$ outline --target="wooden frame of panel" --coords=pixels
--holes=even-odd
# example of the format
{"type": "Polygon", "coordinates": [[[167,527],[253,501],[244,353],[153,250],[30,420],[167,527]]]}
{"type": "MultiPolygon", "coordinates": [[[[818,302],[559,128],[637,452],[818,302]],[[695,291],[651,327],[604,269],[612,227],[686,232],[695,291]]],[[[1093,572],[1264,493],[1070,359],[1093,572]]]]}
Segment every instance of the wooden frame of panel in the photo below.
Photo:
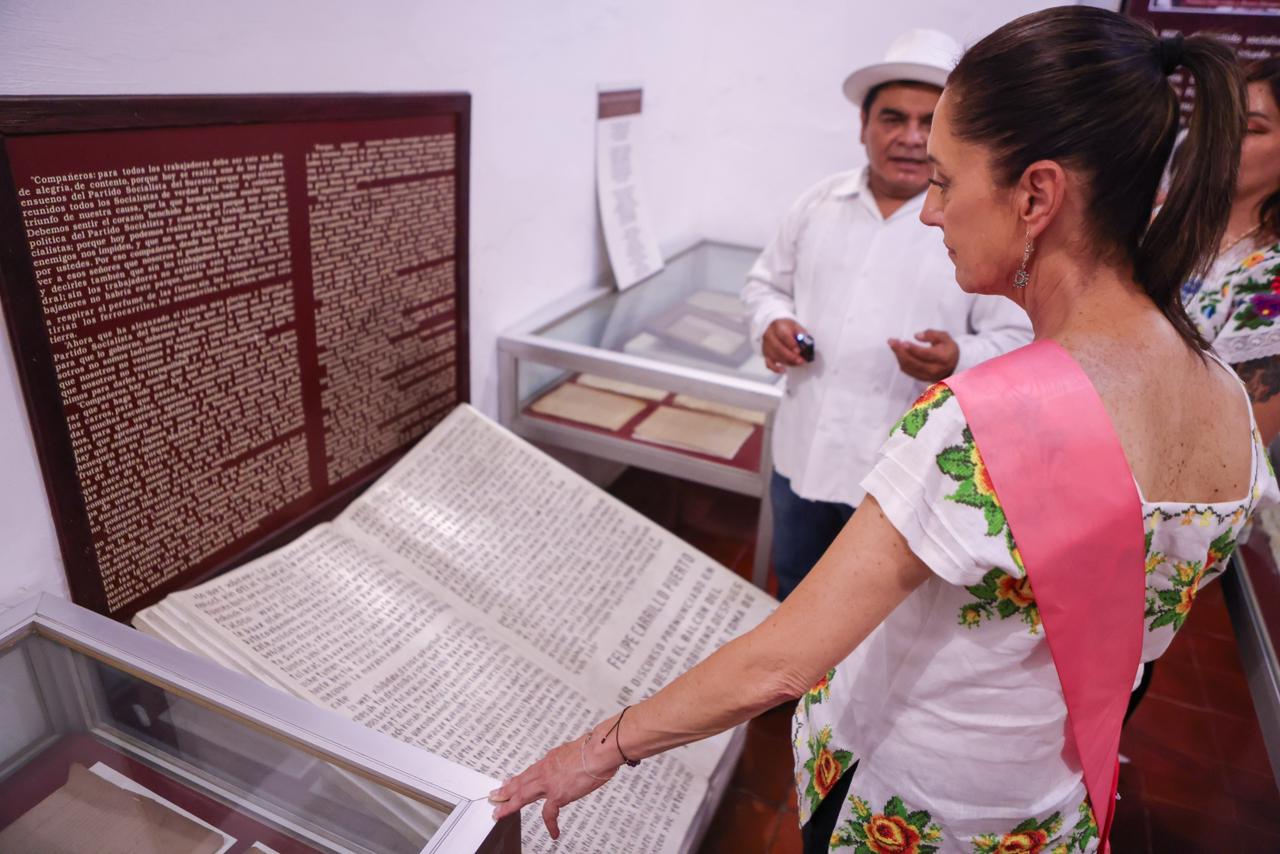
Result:
{"type": "MultiPolygon", "coordinates": [[[[292,503],[288,512],[269,515],[258,528],[116,609],[110,608],[91,533],[89,510],[83,495],[31,253],[15,183],[11,149],[16,141],[36,145],[36,138],[73,138],[78,134],[113,132],[153,134],[188,133],[193,128],[215,140],[221,128],[283,127],[291,134],[305,133],[307,127],[339,123],[348,128],[390,120],[449,119],[454,137],[454,317],[456,321],[454,400],[469,400],[468,324],[467,320],[470,98],[466,93],[357,94],[39,97],[0,98],[0,299],[16,359],[73,601],[122,620],[174,590],[191,585],[275,548],[318,522],[330,518],[399,456],[403,447],[292,503]]],[[[300,187],[288,186],[290,242],[296,252],[299,215],[306,224],[306,186],[300,187]],[[299,192],[305,208],[301,213],[294,208],[299,192]]],[[[303,266],[310,286],[310,258],[292,257],[292,277],[301,279],[303,266]]],[[[306,365],[300,353],[300,374],[306,365]]]]}

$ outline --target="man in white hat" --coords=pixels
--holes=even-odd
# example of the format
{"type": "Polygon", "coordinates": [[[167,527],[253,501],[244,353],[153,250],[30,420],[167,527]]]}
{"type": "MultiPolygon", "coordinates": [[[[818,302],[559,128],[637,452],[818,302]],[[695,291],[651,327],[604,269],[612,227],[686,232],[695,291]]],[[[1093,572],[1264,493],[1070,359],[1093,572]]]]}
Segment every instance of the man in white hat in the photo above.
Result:
{"type": "Polygon", "coordinates": [[[926,145],[933,109],[961,47],[945,33],[917,28],[902,35],[890,47],[885,61],[856,70],[843,84],[846,97],[861,108],[861,140],[869,162],[864,169],[830,176],[802,195],[787,214],[778,233],[751,270],[742,297],[752,313],[752,331],[771,370],[787,375],[785,396],[776,416],[772,446],[775,469],[770,489],[775,529],[773,556],[781,599],[794,589],[839,532],[865,494],[859,485],[893,424],[929,384],[1032,340],[1027,315],[1009,300],[964,294],[954,282],[954,269],[939,235],[918,221],[929,179],[926,145]]]}

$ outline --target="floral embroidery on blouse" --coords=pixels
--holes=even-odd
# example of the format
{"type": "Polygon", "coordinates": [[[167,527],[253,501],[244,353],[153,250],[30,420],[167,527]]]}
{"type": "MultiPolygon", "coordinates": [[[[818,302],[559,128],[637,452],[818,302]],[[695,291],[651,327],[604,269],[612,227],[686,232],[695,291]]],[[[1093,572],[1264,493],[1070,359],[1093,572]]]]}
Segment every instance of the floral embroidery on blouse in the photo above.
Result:
{"type": "Polygon", "coordinates": [[[1239,297],[1236,301],[1240,306],[1232,317],[1237,331],[1245,329],[1254,330],[1272,326],[1280,312],[1280,256],[1266,250],[1260,250],[1246,257],[1238,268],[1228,274],[1228,281],[1223,288],[1231,286],[1239,297]]]}
{"type": "Polygon", "coordinates": [[[1244,259],[1238,269],[1243,270],[1248,270],[1262,262],[1266,256],[1265,251],[1260,250],[1252,253],[1244,259]]]}
{"type": "Polygon", "coordinates": [[[1280,355],[1280,249],[1280,242],[1260,247],[1235,247],[1216,259],[1206,273],[1189,278],[1184,284],[1182,296],[1188,314],[1202,334],[1226,361],[1233,364],[1280,355]]]}
{"type": "MultiPolygon", "coordinates": [[[[1220,571],[1228,558],[1235,552],[1237,545],[1237,534],[1232,530],[1226,530],[1211,542],[1204,564],[1208,571],[1220,571]]],[[[1242,510],[1236,510],[1230,518],[1235,525],[1243,515],[1242,510]]]]}
{"type": "Polygon", "coordinates": [[[1087,799],[1078,806],[1079,818],[1068,841],[1068,851],[1075,850],[1084,853],[1091,841],[1099,837],[1099,829],[1090,803],[1087,799]]]}
{"type": "Polygon", "coordinates": [[[1148,516],[1146,520],[1147,530],[1144,538],[1145,574],[1149,576],[1158,568],[1167,561],[1166,555],[1152,548],[1155,529],[1155,516],[1148,516]]]}
{"type": "Polygon", "coordinates": [[[1193,276],[1182,284],[1180,292],[1183,303],[1188,307],[1188,311],[1197,298],[1201,299],[1199,310],[1207,318],[1212,318],[1216,312],[1217,304],[1221,298],[1215,298],[1212,306],[1205,305],[1208,299],[1208,295],[1202,295],[1201,291],[1205,283],[1202,277],[1193,276]]]}
{"type": "Polygon", "coordinates": [[[1251,515],[1251,508],[1246,504],[1234,505],[1230,513],[1220,513],[1211,506],[1187,505],[1185,509],[1175,512],[1170,512],[1162,507],[1157,507],[1148,514],[1146,518],[1149,530],[1157,529],[1162,523],[1176,521],[1181,526],[1197,526],[1207,528],[1225,524],[1233,528],[1247,515],[1251,515]]]}
{"type": "Polygon", "coordinates": [[[982,457],[967,425],[962,434],[963,444],[946,447],[935,459],[941,471],[961,486],[946,499],[982,510],[986,525],[986,536],[998,536],[1003,534],[1016,574],[998,567],[990,569],[979,584],[966,586],[966,590],[977,599],[960,607],[959,624],[968,628],[974,628],[998,615],[1002,620],[1018,615],[1033,635],[1039,633],[1040,617],[1022,559],[982,457]]]}
{"type": "Polygon", "coordinates": [[[1092,839],[1098,836],[1098,831],[1091,807],[1087,800],[1080,804],[1078,821],[1065,838],[1060,836],[1064,822],[1060,813],[1056,812],[1042,821],[1030,817],[1003,835],[987,834],[976,837],[972,840],[973,854],[1069,854],[1074,851],[1084,852],[1092,839]]]}
{"type": "Polygon", "coordinates": [[[1223,302],[1229,299],[1231,291],[1230,285],[1224,282],[1220,285],[1209,287],[1207,282],[1203,278],[1194,277],[1184,283],[1182,293],[1183,302],[1188,305],[1194,304],[1197,311],[1207,320],[1212,320],[1216,317],[1223,302]]]}
{"type": "Polygon", "coordinates": [[[945,499],[981,510],[987,525],[986,535],[990,537],[1004,535],[1007,547],[1016,569],[1021,575],[1025,576],[1025,568],[981,454],[975,443],[970,429],[966,426],[962,433],[963,444],[947,447],[936,456],[936,464],[943,473],[959,484],[959,488],[945,499]]]}
{"type": "Polygon", "coordinates": [[[1024,574],[1020,577],[1012,576],[1000,568],[993,568],[983,578],[981,584],[968,586],[966,590],[978,600],[964,605],[960,608],[959,623],[968,628],[978,627],[984,619],[991,619],[998,615],[1003,620],[1017,615],[1028,625],[1030,634],[1038,634],[1041,620],[1028,577],[1024,574]]]}
{"type": "MultiPolygon", "coordinates": [[[[1181,629],[1192,606],[1204,579],[1221,571],[1224,562],[1235,550],[1235,529],[1228,529],[1212,541],[1204,560],[1174,562],[1170,575],[1171,587],[1162,589],[1148,586],[1144,618],[1148,619],[1148,631],[1153,631],[1164,626],[1171,626],[1175,632],[1181,629]]],[[[1168,563],[1160,554],[1161,559],[1156,566],[1168,563]]],[[[1148,567],[1152,566],[1152,556],[1148,554],[1148,567]]]]}
{"type": "Polygon", "coordinates": [[[805,713],[814,705],[821,703],[829,697],[830,693],[830,682],[834,677],[836,672],[836,668],[832,668],[802,697],[805,713]]]}
{"type": "Polygon", "coordinates": [[[928,421],[929,413],[945,404],[953,395],[951,389],[942,383],[936,383],[925,391],[898,421],[890,431],[890,436],[899,431],[914,439],[928,421]]]}
{"type": "Polygon", "coordinates": [[[1038,821],[1034,818],[1029,818],[1001,836],[986,834],[976,837],[972,841],[974,854],[1040,854],[1046,852],[1066,854],[1070,850],[1069,843],[1057,838],[1062,828],[1063,822],[1061,814],[1057,811],[1042,821],[1038,821]]]}
{"type": "Polygon", "coordinates": [[[808,783],[803,794],[809,801],[809,808],[811,812],[816,810],[822,801],[853,763],[853,755],[849,750],[831,749],[832,727],[828,725],[821,728],[817,735],[808,739],[809,758],[803,766],[808,773],[808,783]]]}
{"type": "Polygon", "coordinates": [[[853,847],[856,854],[935,854],[942,834],[941,828],[932,821],[931,813],[923,810],[908,812],[902,798],[895,795],[886,804],[882,812],[874,813],[864,799],[853,795],[850,800],[853,815],[835,830],[830,841],[830,848],[853,847]]]}

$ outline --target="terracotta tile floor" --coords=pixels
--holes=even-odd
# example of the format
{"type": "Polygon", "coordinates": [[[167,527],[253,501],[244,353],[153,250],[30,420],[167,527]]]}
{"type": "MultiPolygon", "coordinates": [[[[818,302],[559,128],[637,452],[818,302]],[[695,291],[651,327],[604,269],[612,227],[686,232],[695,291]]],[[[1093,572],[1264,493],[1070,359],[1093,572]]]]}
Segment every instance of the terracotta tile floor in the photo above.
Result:
{"type": "MultiPolygon", "coordinates": [[[[1115,854],[1182,854],[1186,852],[1280,852],[1280,795],[1270,768],[1220,590],[1215,583],[1198,597],[1193,615],[1157,666],[1149,694],[1122,734],[1122,752],[1132,760],[1121,770],[1121,797],[1112,838],[1115,854]]],[[[789,739],[789,709],[769,712],[749,724],[745,751],[700,854],[788,854],[800,851],[789,739]]],[[[630,468],[610,488],[616,496],[743,576],[750,576],[757,505],[753,499],[630,468]]]]}

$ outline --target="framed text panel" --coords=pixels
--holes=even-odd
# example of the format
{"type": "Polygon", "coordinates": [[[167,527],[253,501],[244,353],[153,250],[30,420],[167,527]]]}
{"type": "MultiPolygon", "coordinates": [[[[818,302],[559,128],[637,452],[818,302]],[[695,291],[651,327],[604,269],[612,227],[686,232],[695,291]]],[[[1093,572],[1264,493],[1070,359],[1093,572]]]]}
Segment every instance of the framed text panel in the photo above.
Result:
{"type": "Polygon", "coordinates": [[[250,558],[330,515],[468,395],[467,260],[469,96],[458,94],[0,99],[0,289],[74,601],[121,619],[170,592],[250,558]]]}
{"type": "MultiPolygon", "coordinates": [[[[1267,59],[1280,52],[1280,0],[1125,0],[1123,8],[1128,15],[1151,24],[1159,35],[1208,33],[1214,35],[1234,49],[1242,64],[1267,59]]],[[[1195,82],[1184,68],[1170,76],[1181,98],[1182,123],[1186,123],[1193,107],[1195,91],[1195,82]]]]}

